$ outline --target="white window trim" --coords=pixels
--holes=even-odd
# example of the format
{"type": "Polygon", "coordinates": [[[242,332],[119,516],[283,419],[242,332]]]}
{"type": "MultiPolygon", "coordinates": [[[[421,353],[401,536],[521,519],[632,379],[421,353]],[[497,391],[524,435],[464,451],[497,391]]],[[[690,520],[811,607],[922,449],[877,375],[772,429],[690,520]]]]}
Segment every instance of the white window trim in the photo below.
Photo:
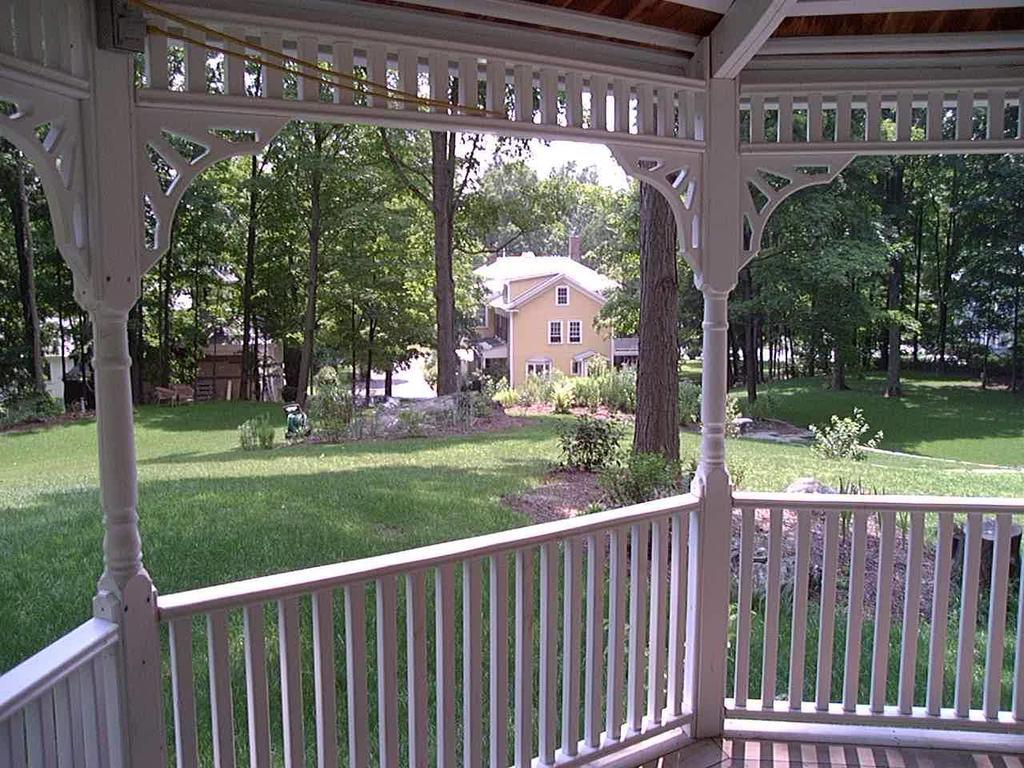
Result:
{"type": "Polygon", "coordinates": [[[561,284],[555,287],[555,306],[570,306],[570,287],[566,284],[561,284]],[[566,299],[564,303],[559,301],[559,292],[564,288],[566,293],[565,296],[566,299]]]}
{"type": "Polygon", "coordinates": [[[525,365],[526,375],[528,377],[532,375],[546,377],[551,375],[552,369],[552,363],[549,359],[544,361],[527,361],[525,365]],[[535,369],[539,368],[541,369],[539,373],[535,370],[531,372],[531,368],[535,369]]]}
{"type": "Polygon", "coordinates": [[[566,339],[569,344],[580,345],[583,343],[583,329],[582,320],[572,319],[567,322],[566,335],[566,339]],[[577,323],[579,326],[579,337],[577,341],[573,341],[572,338],[571,328],[573,323],[577,323]]]}
{"type": "Polygon", "coordinates": [[[548,320],[548,344],[553,345],[560,345],[565,343],[564,324],[562,320],[548,320]],[[556,323],[559,329],[558,338],[559,336],[559,341],[553,341],[551,332],[552,328],[556,323]]]}

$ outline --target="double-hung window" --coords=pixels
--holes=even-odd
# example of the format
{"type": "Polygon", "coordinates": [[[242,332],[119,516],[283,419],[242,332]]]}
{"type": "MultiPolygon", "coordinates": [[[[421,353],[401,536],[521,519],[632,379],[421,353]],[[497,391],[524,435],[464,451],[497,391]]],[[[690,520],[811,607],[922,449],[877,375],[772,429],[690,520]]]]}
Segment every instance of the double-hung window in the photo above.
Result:
{"type": "Polygon", "coordinates": [[[569,306],[569,287],[565,285],[556,286],[556,300],[555,302],[557,306],[569,306]]]}
{"type": "Polygon", "coordinates": [[[553,320],[549,322],[549,344],[563,344],[563,325],[561,320],[553,320]]]}
{"type": "Polygon", "coordinates": [[[582,321],[578,320],[568,320],[568,342],[571,344],[578,344],[582,343],[582,321]]]}

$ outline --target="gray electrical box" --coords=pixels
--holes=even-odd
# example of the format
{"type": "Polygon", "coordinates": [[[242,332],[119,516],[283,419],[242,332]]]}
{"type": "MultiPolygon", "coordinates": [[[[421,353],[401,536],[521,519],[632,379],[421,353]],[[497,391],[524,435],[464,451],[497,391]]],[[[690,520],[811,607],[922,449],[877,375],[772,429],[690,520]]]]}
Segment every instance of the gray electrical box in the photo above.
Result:
{"type": "Polygon", "coordinates": [[[126,0],[96,0],[97,28],[97,44],[101,49],[135,53],[142,53],[145,49],[146,25],[141,9],[130,6],[126,0]]]}

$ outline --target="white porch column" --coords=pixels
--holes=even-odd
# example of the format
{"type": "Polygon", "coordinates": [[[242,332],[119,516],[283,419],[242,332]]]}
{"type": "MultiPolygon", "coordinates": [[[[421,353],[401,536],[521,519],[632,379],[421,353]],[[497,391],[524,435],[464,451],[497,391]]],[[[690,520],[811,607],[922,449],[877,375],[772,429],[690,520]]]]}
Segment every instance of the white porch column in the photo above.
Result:
{"type": "Polygon", "coordinates": [[[163,766],[167,761],[163,711],[161,659],[155,589],[143,565],[137,508],[137,480],[127,323],[128,313],[140,294],[141,202],[137,189],[133,113],[132,56],[92,47],[92,98],[82,103],[84,163],[88,205],[89,276],[76,278],[76,299],[91,315],[93,330],[100,488],[104,522],[104,570],[99,580],[93,614],[120,624],[119,678],[121,685],[119,721],[123,727],[123,745],[127,766],[163,766]]]}
{"type": "Polygon", "coordinates": [[[687,621],[686,698],[694,713],[694,737],[701,738],[720,736],[723,726],[729,595],[732,497],[731,483],[725,463],[725,433],[727,382],[728,294],[735,285],[741,251],[740,182],[737,92],[735,80],[709,80],[707,142],[703,177],[705,181],[704,196],[705,247],[696,281],[704,296],[701,425],[702,429],[701,454],[693,491],[702,497],[703,505],[690,529],[689,606],[687,621]]]}

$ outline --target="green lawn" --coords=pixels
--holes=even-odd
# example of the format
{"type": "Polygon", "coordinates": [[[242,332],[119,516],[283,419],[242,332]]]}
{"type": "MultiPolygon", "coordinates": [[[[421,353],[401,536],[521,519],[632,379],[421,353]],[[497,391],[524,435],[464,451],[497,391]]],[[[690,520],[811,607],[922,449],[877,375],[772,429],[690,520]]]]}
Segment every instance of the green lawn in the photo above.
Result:
{"type": "Polygon", "coordinates": [[[760,390],[770,393],[777,406],[776,417],[802,426],[826,423],[832,413],[849,414],[855,406],[860,406],[873,430],[880,429],[885,433],[880,448],[937,457],[989,464],[1024,467],[1024,397],[1014,396],[1003,390],[982,390],[978,381],[952,377],[947,378],[910,373],[903,376],[904,398],[883,398],[885,379],[880,373],[850,379],[850,390],[841,392],[828,391],[824,379],[800,379],[772,384],[760,390]]]}
{"type": "MultiPolygon", "coordinates": [[[[160,590],[165,593],[266,573],[355,558],[526,524],[527,520],[501,506],[499,497],[536,485],[557,455],[558,417],[533,417],[524,429],[465,437],[282,448],[270,452],[244,453],[237,449],[236,425],[258,411],[281,419],[279,407],[229,402],[180,408],[142,407],[138,414],[140,512],[146,564],[160,590]]],[[[0,669],[7,668],[75,626],[88,615],[90,598],[101,567],[101,525],[97,484],[95,424],[77,423],[46,430],[0,436],[0,626],[18,626],[18,633],[0,633],[0,669]]],[[[860,463],[827,463],[816,458],[807,448],[731,440],[729,461],[742,488],[778,491],[796,477],[811,475],[832,483],[846,481],[887,492],[1024,496],[1024,472],[1001,472],[923,459],[875,455],[860,463]]],[[[697,456],[699,437],[688,431],[682,437],[684,455],[697,456]]],[[[827,392],[818,397],[792,397],[825,409],[827,392]]],[[[998,399],[998,393],[968,393],[998,399]]],[[[984,430],[975,441],[992,440],[984,430]]]]}

